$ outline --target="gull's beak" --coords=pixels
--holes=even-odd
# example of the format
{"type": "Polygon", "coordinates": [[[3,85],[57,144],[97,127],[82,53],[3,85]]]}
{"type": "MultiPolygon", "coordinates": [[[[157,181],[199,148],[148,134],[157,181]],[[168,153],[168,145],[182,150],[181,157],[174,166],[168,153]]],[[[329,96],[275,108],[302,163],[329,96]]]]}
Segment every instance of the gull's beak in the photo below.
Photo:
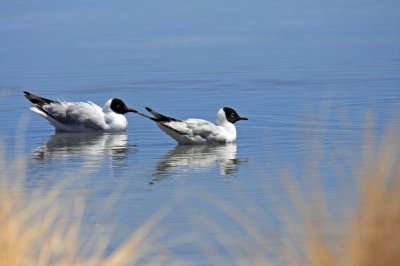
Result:
{"type": "Polygon", "coordinates": [[[126,112],[130,112],[137,113],[138,111],[134,109],[130,108],[128,108],[127,107],[126,112]]]}
{"type": "Polygon", "coordinates": [[[250,120],[246,117],[243,117],[241,116],[240,115],[239,120],[250,120]]]}

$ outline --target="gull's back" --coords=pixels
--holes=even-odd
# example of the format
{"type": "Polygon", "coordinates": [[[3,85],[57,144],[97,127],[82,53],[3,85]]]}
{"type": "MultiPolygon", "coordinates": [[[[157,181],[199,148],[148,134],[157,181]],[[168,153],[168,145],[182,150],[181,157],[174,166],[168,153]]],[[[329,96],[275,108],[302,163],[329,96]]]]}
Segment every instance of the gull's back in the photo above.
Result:
{"type": "Polygon", "coordinates": [[[46,104],[40,107],[38,106],[33,106],[31,109],[41,115],[55,127],[57,131],[79,132],[86,131],[96,131],[103,130],[105,126],[104,120],[104,116],[101,108],[97,105],[91,102],[51,102],[53,103],[46,104]]]}
{"type": "Polygon", "coordinates": [[[166,133],[176,140],[180,144],[204,144],[212,142],[223,142],[223,129],[208,121],[201,119],[192,118],[185,121],[173,121],[161,123],[158,123],[159,127],[166,133]]]}

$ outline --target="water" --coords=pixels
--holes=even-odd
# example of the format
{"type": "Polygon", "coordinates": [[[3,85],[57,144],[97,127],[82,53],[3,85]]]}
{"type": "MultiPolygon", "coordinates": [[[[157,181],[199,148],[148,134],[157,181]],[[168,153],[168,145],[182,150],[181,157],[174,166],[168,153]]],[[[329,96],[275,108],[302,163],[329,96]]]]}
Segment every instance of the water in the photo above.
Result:
{"type": "MultiPolygon", "coordinates": [[[[83,229],[99,223],[117,225],[118,229],[111,241],[110,252],[128,235],[171,200],[183,197],[185,205],[180,201],[159,225],[168,229],[167,238],[173,239],[195,231],[205,238],[210,234],[210,227],[195,220],[198,215],[211,217],[231,234],[241,232],[234,220],[203,199],[215,196],[239,206],[248,205],[262,208],[266,216],[254,217],[255,223],[262,224],[274,219],[273,205],[287,199],[281,185],[282,173],[286,171],[305,189],[315,189],[315,177],[320,178],[325,197],[331,202],[346,197],[346,187],[352,178],[350,168],[361,163],[362,145],[368,118],[372,117],[374,129],[371,134],[381,136],[387,123],[396,118],[400,107],[400,4],[395,1],[343,1],[328,3],[304,0],[271,2],[265,1],[204,1],[198,2],[164,1],[87,1],[56,3],[51,1],[2,3],[0,23],[0,130],[8,160],[21,153],[27,157],[27,187],[48,186],[62,179],[65,184],[64,196],[87,195],[87,208],[83,229]],[[217,146],[179,147],[150,121],[133,114],[128,114],[129,127],[126,134],[58,134],[37,115],[29,112],[29,104],[22,95],[23,89],[48,98],[61,98],[73,101],[90,100],[102,106],[111,97],[121,98],[131,107],[143,110],[146,105],[167,115],[182,119],[196,117],[214,121],[217,110],[223,106],[231,106],[251,120],[237,123],[238,139],[237,144],[217,146]],[[100,208],[107,198],[115,201],[112,209],[100,208]]],[[[208,264],[191,246],[180,245],[174,251],[201,264],[208,264]]],[[[267,227],[267,231],[275,231],[275,226],[267,227]]]]}

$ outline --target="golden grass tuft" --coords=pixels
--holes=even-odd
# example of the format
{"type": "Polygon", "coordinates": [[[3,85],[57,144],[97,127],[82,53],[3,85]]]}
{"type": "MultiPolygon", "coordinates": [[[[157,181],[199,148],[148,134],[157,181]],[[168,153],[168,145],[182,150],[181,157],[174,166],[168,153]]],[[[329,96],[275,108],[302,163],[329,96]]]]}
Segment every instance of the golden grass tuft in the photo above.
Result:
{"type": "MultiPolygon", "coordinates": [[[[397,131],[391,130],[377,146],[373,144],[372,138],[367,138],[364,144],[364,165],[359,169],[354,169],[357,174],[356,181],[355,197],[356,205],[350,213],[347,209],[342,213],[343,223],[334,224],[330,223],[325,223],[324,219],[315,222],[309,217],[324,217],[332,215],[326,210],[326,206],[321,206],[315,210],[308,208],[305,204],[301,204],[302,225],[305,232],[304,239],[295,247],[296,251],[291,253],[300,252],[300,256],[290,258],[291,261],[295,261],[295,265],[312,265],[337,266],[341,265],[348,266],[385,266],[400,265],[400,148],[397,131]]],[[[297,195],[293,198],[301,198],[305,195],[297,195]]]]}
{"type": "Polygon", "coordinates": [[[204,216],[201,222],[208,225],[212,234],[218,235],[217,242],[227,250],[228,258],[222,256],[209,249],[204,248],[204,253],[213,259],[215,265],[299,265],[322,266],[391,266],[400,265],[400,145],[398,132],[391,131],[376,145],[369,137],[364,144],[364,160],[361,166],[353,170],[353,177],[339,177],[353,180],[351,188],[346,188],[345,192],[339,190],[335,199],[340,202],[332,209],[323,194],[322,189],[315,183],[312,191],[301,191],[300,186],[295,184],[291,178],[284,175],[283,180],[291,179],[285,186],[290,203],[276,202],[275,216],[281,225],[277,226],[268,222],[270,217],[265,217],[275,212],[266,212],[259,206],[252,206],[248,203],[238,206],[231,203],[209,195],[204,200],[220,209],[222,213],[238,223],[243,230],[245,235],[231,235],[225,231],[224,226],[216,223],[204,216]],[[339,197],[344,193],[350,193],[354,195],[347,195],[343,203],[339,197]],[[266,220],[265,224],[257,224],[254,220],[266,220]]]}
{"type": "Polygon", "coordinates": [[[341,254],[345,255],[343,265],[400,265],[400,149],[398,135],[397,133],[393,133],[384,139],[375,151],[367,156],[372,156],[371,161],[367,161],[365,167],[365,174],[361,174],[358,178],[360,190],[359,205],[354,217],[348,225],[348,234],[344,241],[341,245],[342,249],[341,254]]]}
{"type": "MultiPolygon", "coordinates": [[[[143,260],[152,265],[163,265],[167,264],[180,265],[182,260],[171,255],[165,246],[161,245],[157,242],[159,235],[153,233],[154,229],[169,209],[168,206],[148,219],[146,223],[139,227],[129,238],[110,254],[105,253],[108,239],[94,235],[85,238],[81,228],[85,205],[85,198],[81,195],[74,195],[70,200],[61,195],[63,185],[65,185],[63,181],[51,188],[43,189],[39,188],[34,190],[24,189],[25,178],[24,173],[25,164],[23,159],[18,159],[14,164],[6,164],[5,159],[0,159],[0,165],[0,266],[25,266],[29,265],[42,266],[54,265],[59,266],[83,265],[87,266],[102,265],[107,266],[134,265],[143,260]]],[[[0,154],[0,158],[5,157],[0,154]]]]}

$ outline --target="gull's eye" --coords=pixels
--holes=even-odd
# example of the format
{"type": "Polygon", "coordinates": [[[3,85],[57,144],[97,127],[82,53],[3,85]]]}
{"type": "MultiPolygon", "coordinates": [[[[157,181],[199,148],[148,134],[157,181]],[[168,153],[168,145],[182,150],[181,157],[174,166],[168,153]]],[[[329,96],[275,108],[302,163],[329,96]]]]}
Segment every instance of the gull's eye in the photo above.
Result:
{"type": "Polygon", "coordinates": [[[234,115],[232,112],[231,117],[235,117],[235,113],[234,115]]]}

